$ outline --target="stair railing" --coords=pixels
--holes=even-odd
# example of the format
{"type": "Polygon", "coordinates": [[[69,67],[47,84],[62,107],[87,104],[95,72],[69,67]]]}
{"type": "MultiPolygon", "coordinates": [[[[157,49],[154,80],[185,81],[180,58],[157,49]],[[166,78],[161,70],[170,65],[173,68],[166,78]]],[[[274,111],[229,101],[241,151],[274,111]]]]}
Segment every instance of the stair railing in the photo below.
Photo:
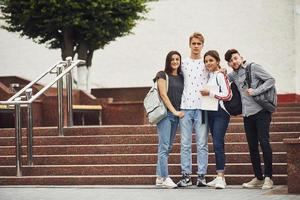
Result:
{"type": "Polygon", "coordinates": [[[12,105],[15,109],[15,131],[16,165],[16,176],[18,177],[22,176],[22,136],[21,113],[21,107],[27,107],[27,158],[29,166],[33,166],[33,124],[32,103],[54,84],[57,83],[58,117],[58,128],[59,136],[63,136],[63,125],[64,127],[63,118],[63,79],[66,75],[67,101],[67,126],[69,127],[73,126],[72,109],[72,75],[71,71],[75,66],[81,65],[85,63],[85,61],[81,60],[72,61],[72,57],[67,57],[66,61],[62,61],[58,62],[49,68],[48,70],[32,81],[14,95],[5,101],[0,101],[0,104],[9,106],[10,108],[12,105]],[[35,94],[33,94],[32,86],[46,76],[55,73],[57,76],[52,81],[40,90],[35,94]]]}

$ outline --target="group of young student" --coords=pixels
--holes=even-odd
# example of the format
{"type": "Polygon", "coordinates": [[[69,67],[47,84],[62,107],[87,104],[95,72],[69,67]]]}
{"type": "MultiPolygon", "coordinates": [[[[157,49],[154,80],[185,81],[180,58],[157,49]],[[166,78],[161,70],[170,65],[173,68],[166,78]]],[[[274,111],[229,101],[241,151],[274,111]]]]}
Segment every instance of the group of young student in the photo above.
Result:
{"type": "Polygon", "coordinates": [[[272,174],[272,151],[269,140],[269,130],[272,114],[264,109],[254,101],[253,96],[261,93],[267,90],[271,86],[275,84],[275,79],[258,64],[252,63],[252,84],[248,85],[246,79],[246,74],[245,69],[248,64],[239,53],[236,49],[229,49],[225,54],[225,59],[233,71],[227,74],[225,69],[220,67],[220,57],[217,51],[213,50],[207,51],[202,58],[201,53],[204,43],[204,38],[202,34],[196,32],[191,35],[189,39],[189,46],[191,50],[190,56],[186,59],[182,59],[180,53],[176,51],[172,51],[167,54],[164,71],[158,72],[155,79],[157,82],[160,96],[168,110],[168,116],[157,123],[157,131],[159,140],[158,147],[158,154],[156,176],[156,186],[167,188],[187,187],[193,185],[191,180],[192,168],[192,133],[195,133],[197,156],[197,181],[195,184],[199,187],[208,186],[223,190],[226,186],[225,175],[225,144],[224,140],[230,119],[230,115],[224,105],[224,101],[228,101],[232,96],[232,92],[230,88],[230,82],[234,82],[237,86],[241,96],[244,125],[247,140],[252,164],[255,177],[249,182],[243,183],[243,187],[248,188],[255,188],[270,189],[273,187],[272,174]],[[169,175],[168,168],[168,158],[172,148],[178,125],[180,129],[181,149],[180,148],[181,172],[182,176],[179,182],[175,184],[169,175]],[[208,135],[209,129],[212,136],[216,167],[216,178],[207,183],[206,178],[208,162],[208,135]],[[217,111],[205,111],[201,109],[201,101],[204,95],[218,100],[218,106],[217,111]],[[259,150],[259,143],[263,153],[264,167],[264,174],[262,171],[259,150]],[[207,89],[206,85],[217,86],[220,90],[214,91],[207,89]],[[260,80],[265,82],[257,88],[253,85],[260,80]]]}

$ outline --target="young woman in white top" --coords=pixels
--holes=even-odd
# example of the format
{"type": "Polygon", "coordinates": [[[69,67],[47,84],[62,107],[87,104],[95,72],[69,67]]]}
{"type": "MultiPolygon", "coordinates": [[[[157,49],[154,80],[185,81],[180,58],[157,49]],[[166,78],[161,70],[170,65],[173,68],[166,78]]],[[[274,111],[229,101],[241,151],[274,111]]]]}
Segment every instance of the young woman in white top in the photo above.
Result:
{"type": "Polygon", "coordinates": [[[228,126],[230,118],[229,114],[225,109],[223,101],[227,101],[231,99],[232,94],[227,76],[220,72],[220,64],[219,66],[220,58],[218,52],[214,50],[210,50],[204,54],[204,62],[206,67],[209,71],[209,79],[207,85],[215,85],[219,87],[219,91],[215,93],[206,89],[201,90],[200,92],[202,96],[209,96],[215,98],[219,100],[218,111],[208,111],[208,122],[211,134],[212,134],[214,151],[215,155],[217,177],[206,185],[220,189],[224,189],[226,187],[226,183],[224,175],[225,171],[225,162],[224,139],[228,126]]]}

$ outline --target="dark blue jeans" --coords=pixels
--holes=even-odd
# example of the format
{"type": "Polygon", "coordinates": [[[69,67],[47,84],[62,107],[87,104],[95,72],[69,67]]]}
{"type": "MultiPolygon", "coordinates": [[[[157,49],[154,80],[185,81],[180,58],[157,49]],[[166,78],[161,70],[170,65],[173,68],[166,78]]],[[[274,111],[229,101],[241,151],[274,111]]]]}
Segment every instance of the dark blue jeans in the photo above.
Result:
{"type": "Polygon", "coordinates": [[[208,111],[208,121],[211,134],[212,134],[214,151],[215,152],[216,168],[217,173],[223,173],[225,169],[225,152],[224,147],[225,149],[224,139],[228,126],[230,118],[229,114],[225,111],[219,106],[218,111],[208,111]]]}
{"type": "Polygon", "coordinates": [[[253,115],[248,117],[244,117],[244,126],[246,134],[252,164],[255,176],[256,177],[261,180],[264,178],[262,173],[258,142],[259,142],[261,148],[263,153],[264,165],[264,170],[265,176],[272,178],[272,151],[271,146],[269,140],[269,131],[271,119],[271,113],[265,110],[263,110],[253,115]]]}

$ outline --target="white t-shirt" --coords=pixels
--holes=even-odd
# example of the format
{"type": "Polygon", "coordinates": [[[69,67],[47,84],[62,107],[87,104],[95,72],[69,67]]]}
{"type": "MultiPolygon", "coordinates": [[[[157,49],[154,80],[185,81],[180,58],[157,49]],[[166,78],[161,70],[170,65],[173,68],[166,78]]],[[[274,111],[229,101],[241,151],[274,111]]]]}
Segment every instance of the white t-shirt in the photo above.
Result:
{"type": "Polygon", "coordinates": [[[202,86],[206,84],[208,80],[208,72],[204,65],[203,60],[201,59],[194,60],[190,58],[187,58],[182,61],[182,71],[184,79],[184,87],[181,104],[181,109],[201,109],[201,99],[200,90],[202,86]]]}

